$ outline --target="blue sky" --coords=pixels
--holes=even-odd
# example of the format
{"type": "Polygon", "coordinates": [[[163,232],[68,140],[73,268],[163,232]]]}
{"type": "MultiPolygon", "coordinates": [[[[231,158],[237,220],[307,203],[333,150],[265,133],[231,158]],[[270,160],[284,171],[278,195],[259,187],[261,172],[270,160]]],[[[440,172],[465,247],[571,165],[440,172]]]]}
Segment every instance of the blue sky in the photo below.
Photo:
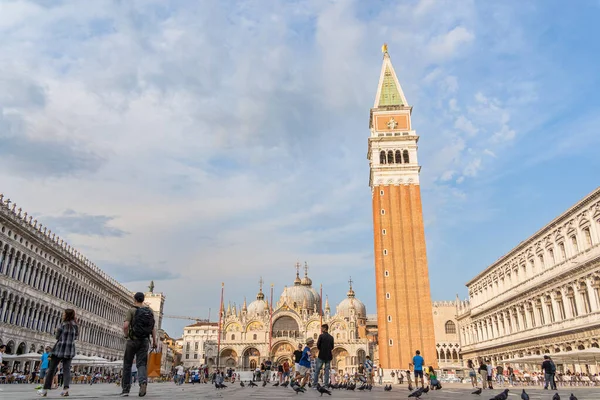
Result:
{"type": "MultiPolygon", "coordinates": [[[[413,112],[413,125],[421,137],[419,155],[432,295],[437,300],[466,297],[465,282],[598,186],[599,102],[600,76],[598,72],[600,2],[582,1],[568,7],[560,2],[415,1],[335,1],[182,1],[80,2],[58,1],[0,1],[0,191],[133,290],[143,289],[151,278],[167,296],[167,313],[204,316],[218,307],[220,282],[226,282],[226,297],[238,303],[255,296],[260,275],[275,286],[276,296],[294,279],[294,262],[309,262],[313,282],[322,284],[333,306],[344,298],[350,274],[357,294],[373,313],[375,308],[370,195],[366,155],[369,109],[373,104],[381,63],[380,45],[387,41],[393,63],[413,112]]],[[[168,319],[164,327],[177,336],[185,322],[168,319]]]]}

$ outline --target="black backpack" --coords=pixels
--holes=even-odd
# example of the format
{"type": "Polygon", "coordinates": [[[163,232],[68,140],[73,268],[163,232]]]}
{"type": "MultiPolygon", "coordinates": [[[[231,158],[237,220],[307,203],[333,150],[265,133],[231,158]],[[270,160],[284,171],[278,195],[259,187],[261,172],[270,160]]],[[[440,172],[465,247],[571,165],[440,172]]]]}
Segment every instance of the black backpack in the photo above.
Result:
{"type": "Polygon", "coordinates": [[[130,335],[138,339],[146,339],[151,335],[154,328],[155,324],[154,314],[150,308],[146,307],[137,307],[131,324],[130,335]]]}

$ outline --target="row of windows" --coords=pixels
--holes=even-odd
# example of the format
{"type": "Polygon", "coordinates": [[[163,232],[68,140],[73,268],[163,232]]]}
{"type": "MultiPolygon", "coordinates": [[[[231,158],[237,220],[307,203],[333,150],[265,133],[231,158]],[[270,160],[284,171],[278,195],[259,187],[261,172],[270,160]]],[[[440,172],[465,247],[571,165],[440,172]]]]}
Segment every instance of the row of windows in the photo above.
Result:
{"type": "Polygon", "coordinates": [[[0,274],[16,280],[36,289],[91,312],[112,322],[118,323],[122,322],[127,304],[115,305],[91,290],[81,287],[85,283],[79,282],[74,278],[65,276],[18,249],[0,241],[0,274]]]}
{"type": "Polygon", "coordinates": [[[577,291],[571,285],[565,291],[555,290],[550,294],[543,296],[543,301],[539,298],[524,305],[516,306],[501,312],[495,317],[490,317],[482,321],[474,322],[463,336],[466,343],[480,341],[508,335],[516,332],[565,320],[583,315],[587,315],[600,307],[600,277],[577,284],[577,291]],[[593,303],[588,288],[592,286],[593,294],[593,303]]]}
{"type": "Polygon", "coordinates": [[[512,288],[514,282],[520,282],[519,275],[526,276],[533,275],[557,264],[566,261],[568,258],[576,255],[582,251],[591,248],[595,243],[589,226],[585,226],[581,228],[579,233],[575,232],[569,235],[566,241],[561,238],[554,244],[538,252],[535,256],[530,258],[518,266],[506,271],[504,276],[492,281],[492,279],[482,287],[476,289],[472,296],[476,299],[483,295],[486,299],[503,292],[506,287],[512,288]]]}
{"type": "Polygon", "coordinates": [[[383,149],[380,153],[380,164],[406,164],[410,163],[410,159],[408,150],[404,150],[402,151],[398,150],[392,151],[394,150],[385,151],[383,149]]]}
{"type": "MultiPolygon", "coordinates": [[[[23,297],[9,291],[5,291],[0,294],[0,321],[7,324],[23,327],[34,331],[53,334],[60,322],[62,317],[62,311],[33,301],[28,297],[23,297]]],[[[101,326],[80,320],[79,323],[79,340],[101,346],[115,348],[124,346],[124,340],[121,334],[115,333],[101,326]]]]}

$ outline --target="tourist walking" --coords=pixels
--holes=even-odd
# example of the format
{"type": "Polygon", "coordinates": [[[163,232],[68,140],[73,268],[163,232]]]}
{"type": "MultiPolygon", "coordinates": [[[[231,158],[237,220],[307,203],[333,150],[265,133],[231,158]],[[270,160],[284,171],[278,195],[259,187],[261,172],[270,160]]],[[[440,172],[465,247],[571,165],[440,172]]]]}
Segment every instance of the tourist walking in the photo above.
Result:
{"type": "Polygon", "coordinates": [[[373,370],[374,366],[373,361],[369,358],[371,357],[367,355],[364,364],[364,370],[366,375],[367,381],[368,384],[372,385],[373,383],[373,370]]]}
{"type": "Polygon", "coordinates": [[[299,362],[299,368],[297,373],[298,379],[302,379],[300,385],[304,387],[310,378],[311,362],[311,348],[314,343],[314,339],[308,338],[306,342],[306,346],[304,347],[301,358],[299,362]]]}
{"type": "Polygon", "coordinates": [[[44,351],[40,358],[41,362],[39,373],[40,382],[43,382],[45,378],[48,369],[50,352],[51,348],[49,346],[45,347],[44,351]]]}
{"type": "Polygon", "coordinates": [[[469,359],[467,363],[467,367],[469,371],[469,375],[471,382],[473,388],[477,387],[477,374],[475,370],[473,361],[469,359]]]}
{"type": "Polygon", "coordinates": [[[126,315],[123,327],[123,331],[127,340],[125,350],[123,362],[123,367],[122,388],[121,397],[128,397],[131,387],[131,376],[133,360],[136,359],[136,363],[138,374],[139,392],[139,396],[142,397],[146,395],[147,387],[147,364],[149,345],[149,337],[152,336],[152,347],[154,350],[157,346],[154,314],[151,309],[144,305],[145,295],[138,291],[134,296],[134,303],[133,308],[129,309],[126,315]]]}
{"type": "Polygon", "coordinates": [[[317,390],[318,379],[321,368],[324,367],[324,375],[323,382],[325,387],[329,386],[330,382],[330,363],[332,359],[332,353],[334,346],[334,338],[328,332],[329,325],[324,323],[321,327],[321,332],[322,332],[317,341],[318,355],[316,359],[314,376],[313,379],[313,388],[317,390]]]}
{"type": "Polygon", "coordinates": [[[487,375],[488,389],[493,389],[493,384],[492,386],[493,378],[493,369],[491,361],[488,360],[487,365],[487,375]]]}
{"type": "Polygon", "coordinates": [[[481,359],[480,364],[478,371],[481,377],[482,381],[482,388],[486,389],[487,375],[487,366],[484,361],[485,360],[481,359]]]}
{"type": "Polygon", "coordinates": [[[556,367],[554,363],[548,355],[544,355],[544,360],[541,367],[544,372],[544,389],[548,389],[549,386],[551,390],[556,390],[556,386],[555,382],[554,377],[556,371],[556,367]]]}
{"type": "Polygon", "coordinates": [[[507,368],[508,377],[509,383],[509,387],[513,387],[514,383],[514,377],[515,379],[514,372],[514,371],[511,365],[509,364],[507,368]]]}
{"type": "Polygon", "coordinates": [[[423,372],[424,358],[420,355],[420,351],[418,350],[417,350],[415,355],[413,358],[413,364],[415,380],[415,384],[418,388],[419,384],[419,377],[421,382],[421,387],[424,388],[424,379],[423,372]]]}
{"type": "Polygon", "coordinates": [[[384,372],[383,368],[379,367],[378,368],[378,381],[379,385],[381,385],[383,384],[383,380],[384,372]]]}
{"type": "Polygon", "coordinates": [[[64,373],[63,390],[60,395],[64,397],[69,396],[69,389],[71,377],[71,362],[76,354],[75,340],[78,340],[78,327],[75,316],[75,311],[72,309],[66,309],[63,314],[61,324],[56,330],[55,337],[57,341],[52,349],[49,362],[48,370],[45,376],[44,387],[39,392],[40,396],[47,397],[47,391],[50,389],[59,364],[62,363],[64,373]]]}
{"type": "Polygon", "coordinates": [[[502,366],[500,365],[499,364],[496,368],[496,375],[497,383],[502,386],[503,386],[504,382],[504,371],[502,366]]]}

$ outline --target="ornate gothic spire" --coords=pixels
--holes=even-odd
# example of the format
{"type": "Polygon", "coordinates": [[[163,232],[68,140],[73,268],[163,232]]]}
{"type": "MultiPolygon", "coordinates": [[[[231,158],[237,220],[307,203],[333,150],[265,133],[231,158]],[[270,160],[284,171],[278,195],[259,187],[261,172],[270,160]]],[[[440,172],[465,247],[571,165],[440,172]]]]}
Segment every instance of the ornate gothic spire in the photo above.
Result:
{"type": "Polygon", "coordinates": [[[296,271],[296,277],[294,281],[294,285],[299,285],[301,284],[301,280],[299,275],[299,271],[301,266],[299,262],[298,261],[295,265],[296,271]]]}
{"type": "Polygon", "coordinates": [[[246,297],[244,297],[244,303],[243,301],[242,311],[247,311],[247,304],[246,297]]]}
{"type": "Polygon", "coordinates": [[[263,281],[262,277],[260,277],[259,284],[259,291],[256,297],[257,300],[264,300],[265,297],[263,292],[262,289],[264,281],[263,281]]]}
{"type": "Polygon", "coordinates": [[[353,280],[352,282],[351,276],[348,282],[349,282],[349,291],[347,293],[347,297],[349,298],[353,298],[355,297],[355,293],[352,286],[353,280]]]}
{"type": "Polygon", "coordinates": [[[325,307],[325,311],[329,311],[330,310],[330,306],[328,300],[328,296],[326,295],[325,307]]]}

